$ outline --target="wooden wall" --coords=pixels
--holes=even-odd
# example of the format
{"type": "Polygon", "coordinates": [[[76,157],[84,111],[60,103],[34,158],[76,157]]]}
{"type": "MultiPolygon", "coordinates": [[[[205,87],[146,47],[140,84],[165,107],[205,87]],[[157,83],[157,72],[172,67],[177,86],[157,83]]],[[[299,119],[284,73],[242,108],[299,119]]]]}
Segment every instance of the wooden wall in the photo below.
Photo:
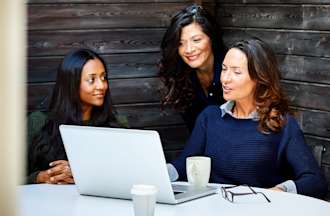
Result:
{"type": "Polygon", "coordinates": [[[109,82],[115,107],[120,115],[127,116],[130,127],[137,128],[157,129],[160,133],[167,159],[172,159],[184,145],[188,133],[180,115],[172,110],[161,110],[159,100],[159,90],[162,86],[157,76],[157,65],[160,55],[160,42],[171,17],[174,13],[192,2],[187,0],[68,0],[29,0],[28,6],[28,111],[44,110],[46,105],[46,98],[50,93],[56,77],[56,69],[63,56],[71,49],[81,47],[91,48],[102,55],[107,63],[110,78],[109,82]]]}
{"type": "Polygon", "coordinates": [[[264,40],[270,44],[276,52],[282,71],[282,83],[290,97],[293,108],[299,111],[299,121],[309,145],[323,145],[327,148],[323,155],[322,166],[327,176],[330,190],[330,0],[292,0],[288,1],[284,0],[216,0],[216,11],[217,19],[224,28],[226,45],[232,42],[251,35],[256,36],[264,40]]]}
{"type": "MultiPolygon", "coordinates": [[[[55,80],[56,67],[65,54],[72,48],[83,47],[91,48],[101,54],[107,62],[107,66],[110,73],[110,85],[115,106],[119,114],[124,115],[128,118],[131,127],[157,129],[161,135],[167,159],[173,158],[182,148],[187,137],[187,131],[179,114],[171,110],[160,110],[159,97],[159,90],[162,86],[157,77],[157,62],[159,58],[159,48],[161,39],[173,13],[194,1],[182,0],[68,0],[28,0],[28,111],[43,110],[45,106],[42,102],[50,92],[55,80]]],[[[269,43],[274,49],[277,55],[281,66],[283,79],[282,83],[289,94],[293,107],[299,111],[299,122],[305,134],[307,142],[311,145],[323,145],[328,149],[324,152],[322,165],[329,180],[330,177],[330,0],[198,0],[217,17],[225,32],[225,43],[229,44],[249,35],[257,36],[269,43]]]]}

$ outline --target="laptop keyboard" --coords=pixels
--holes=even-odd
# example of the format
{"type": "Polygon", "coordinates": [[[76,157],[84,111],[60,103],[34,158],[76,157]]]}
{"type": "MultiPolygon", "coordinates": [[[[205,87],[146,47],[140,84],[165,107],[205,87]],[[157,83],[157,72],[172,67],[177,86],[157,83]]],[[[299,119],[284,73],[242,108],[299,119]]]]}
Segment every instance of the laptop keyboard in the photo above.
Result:
{"type": "Polygon", "coordinates": [[[172,188],[175,193],[178,192],[176,193],[185,192],[188,190],[189,186],[187,185],[172,184],[172,188]]]}

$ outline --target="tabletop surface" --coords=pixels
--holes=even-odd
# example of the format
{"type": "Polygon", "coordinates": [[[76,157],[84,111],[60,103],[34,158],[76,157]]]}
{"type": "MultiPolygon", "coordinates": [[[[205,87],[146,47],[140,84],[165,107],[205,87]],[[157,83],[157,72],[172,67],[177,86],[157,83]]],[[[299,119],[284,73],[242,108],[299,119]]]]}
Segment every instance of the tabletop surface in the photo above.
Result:
{"type": "MultiPolygon", "coordinates": [[[[266,216],[291,215],[316,215],[314,216],[330,215],[330,203],[325,201],[305,196],[257,188],[254,190],[264,192],[271,201],[269,204],[261,195],[251,195],[238,197],[233,204],[224,199],[220,193],[190,201],[176,205],[156,204],[155,211],[155,216],[182,216],[187,215],[191,216],[198,215],[212,216],[227,215],[241,215],[266,216]]],[[[116,215],[129,216],[134,216],[132,201],[108,198],[85,196],[79,195],[75,185],[58,185],[41,184],[37,185],[26,185],[18,187],[19,204],[19,216],[26,216],[90,216],[116,215]]],[[[245,192],[246,188],[236,188],[236,191],[245,192]]]]}

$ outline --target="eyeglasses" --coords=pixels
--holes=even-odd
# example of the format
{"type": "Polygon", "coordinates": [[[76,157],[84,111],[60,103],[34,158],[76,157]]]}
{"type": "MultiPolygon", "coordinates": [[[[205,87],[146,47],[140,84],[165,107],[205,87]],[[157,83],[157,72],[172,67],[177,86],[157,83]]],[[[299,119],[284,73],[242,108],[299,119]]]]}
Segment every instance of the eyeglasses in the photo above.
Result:
{"type": "Polygon", "coordinates": [[[269,198],[262,192],[257,192],[249,186],[247,185],[238,185],[236,186],[231,186],[221,187],[221,191],[223,198],[233,203],[234,201],[234,197],[237,196],[252,195],[252,194],[256,195],[261,194],[267,201],[269,203],[271,202],[269,198]],[[228,190],[228,189],[232,189],[239,186],[244,186],[248,187],[251,191],[251,192],[240,193],[236,193],[228,190]]]}

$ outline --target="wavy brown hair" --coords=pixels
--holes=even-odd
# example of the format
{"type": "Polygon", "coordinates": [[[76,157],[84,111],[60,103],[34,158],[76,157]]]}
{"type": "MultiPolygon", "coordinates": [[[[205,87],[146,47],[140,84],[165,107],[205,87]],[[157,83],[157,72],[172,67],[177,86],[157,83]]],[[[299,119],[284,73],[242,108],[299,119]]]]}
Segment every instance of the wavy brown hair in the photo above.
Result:
{"type": "Polygon", "coordinates": [[[189,107],[194,96],[194,92],[190,78],[191,73],[196,71],[187,65],[178,54],[178,49],[180,42],[182,28],[192,23],[196,23],[199,24],[205,34],[210,38],[212,45],[212,50],[216,61],[218,61],[221,65],[226,50],[222,40],[222,34],[220,28],[212,16],[207,11],[197,4],[193,4],[176,13],[173,17],[169,26],[163,37],[161,44],[161,55],[162,55],[159,66],[159,75],[166,88],[162,93],[162,99],[161,101],[162,105],[169,105],[178,110],[182,111],[189,107]]]}
{"type": "Polygon", "coordinates": [[[249,74],[252,80],[256,81],[256,87],[254,95],[255,100],[259,117],[259,122],[258,129],[265,134],[271,131],[276,132],[280,131],[286,122],[286,116],[289,112],[291,114],[293,113],[289,106],[288,99],[280,84],[280,72],[276,57],[269,45],[257,38],[252,38],[250,39],[240,41],[231,46],[231,48],[236,48],[244,52],[247,58],[249,74]]]}

